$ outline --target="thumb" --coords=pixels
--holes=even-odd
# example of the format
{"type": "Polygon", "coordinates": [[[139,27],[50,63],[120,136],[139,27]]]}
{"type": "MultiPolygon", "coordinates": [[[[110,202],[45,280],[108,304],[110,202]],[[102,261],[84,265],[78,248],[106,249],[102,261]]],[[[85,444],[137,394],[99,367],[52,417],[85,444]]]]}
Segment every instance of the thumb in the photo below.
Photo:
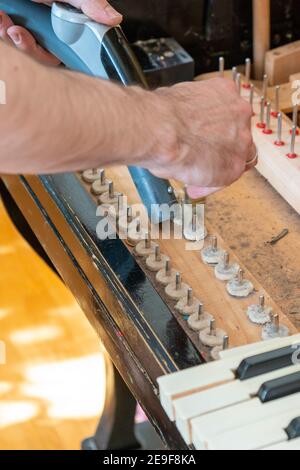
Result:
{"type": "Polygon", "coordinates": [[[122,19],[122,15],[118,12],[105,0],[78,0],[69,0],[68,4],[69,3],[74,5],[80,3],[80,7],[85,14],[97,22],[112,26],[115,26],[121,23],[122,19]]]}

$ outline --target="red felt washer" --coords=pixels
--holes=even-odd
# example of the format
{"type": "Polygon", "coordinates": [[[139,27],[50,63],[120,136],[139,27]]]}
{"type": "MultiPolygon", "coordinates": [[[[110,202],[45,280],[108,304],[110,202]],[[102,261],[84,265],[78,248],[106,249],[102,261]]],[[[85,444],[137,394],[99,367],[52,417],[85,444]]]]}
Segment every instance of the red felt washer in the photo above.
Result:
{"type": "Polygon", "coordinates": [[[298,158],[298,155],[295,153],[291,154],[293,153],[289,153],[288,155],[287,153],[287,157],[290,159],[294,159],[298,158]]]}
{"type": "MultiPolygon", "coordinates": [[[[296,130],[296,135],[299,136],[299,129],[296,130]]],[[[293,131],[291,130],[290,130],[290,131],[291,136],[293,131]]]]}
{"type": "Polygon", "coordinates": [[[271,113],[272,117],[277,118],[278,118],[279,112],[272,111],[274,112],[271,113]]]}
{"type": "Polygon", "coordinates": [[[258,123],[257,126],[259,129],[265,129],[266,125],[265,123],[258,123]]]}
{"type": "Polygon", "coordinates": [[[263,132],[264,134],[269,135],[273,134],[273,131],[270,129],[264,129],[263,132]]]}
{"type": "Polygon", "coordinates": [[[281,147],[285,145],[285,142],[283,141],[275,141],[274,144],[275,145],[279,147],[281,147]]]}
{"type": "Polygon", "coordinates": [[[251,87],[251,85],[249,84],[244,84],[241,86],[245,89],[250,89],[251,87]]]}

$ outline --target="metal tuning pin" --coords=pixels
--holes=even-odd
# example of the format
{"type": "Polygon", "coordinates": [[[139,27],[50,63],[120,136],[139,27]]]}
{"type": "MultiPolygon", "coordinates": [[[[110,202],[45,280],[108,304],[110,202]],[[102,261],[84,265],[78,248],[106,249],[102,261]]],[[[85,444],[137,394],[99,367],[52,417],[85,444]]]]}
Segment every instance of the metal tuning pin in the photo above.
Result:
{"type": "Polygon", "coordinates": [[[217,346],[213,348],[210,355],[211,355],[212,360],[216,361],[219,360],[220,360],[220,354],[221,352],[226,350],[229,349],[229,336],[227,335],[226,334],[223,338],[223,343],[221,346],[217,346]]]}
{"type": "Polygon", "coordinates": [[[190,329],[196,332],[199,332],[206,329],[210,327],[211,321],[215,318],[210,314],[204,311],[204,305],[200,303],[198,307],[196,312],[189,316],[188,321],[188,325],[190,329]]]}
{"type": "Polygon", "coordinates": [[[126,240],[127,244],[133,247],[134,247],[144,239],[145,234],[141,228],[141,222],[138,218],[136,219],[130,223],[130,227],[129,225],[127,231],[127,236],[126,240]]]}
{"type": "Polygon", "coordinates": [[[198,313],[199,306],[201,303],[199,299],[195,298],[192,288],[188,288],[187,295],[181,299],[180,299],[175,308],[178,312],[187,317],[198,313]]]}
{"type": "Polygon", "coordinates": [[[268,94],[268,76],[266,73],[263,78],[263,91],[264,103],[266,106],[268,94]]]}
{"type": "Polygon", "coordinates": [[[225,65],[225,61],[224,57],[220,57],[219,60],[219,74],[221,78],[224,78],[225,65]]]}
{"type": "Polygon", "coordinates": [[[167,261],[169,260],[167,256],[162,254],[159,246],[158,244],[155,248],[154,254],[151,254],[146,260],[146,265],[149,270],[153,272],[157,272],[163,269],[167,261]]]}
{"type": "Polygon", "coordinates": [[[236,78],[236,82],[237,90],[239,94],[240,95],[241,95],[242,79],[241,75],[242,74],[238,73],[236,78]]]}
{"type": "Polygon", "coordinates": [[[281,147],[285,145],[285,143],[282,139],[282,120],[283,122],[282,114],[280,111],[277,115],[277,138],[275,142],[275,145],[281,147]]]}
{"type": "Polygon", "coordinates": [[[260,103],[260,119],[258,123],[257,122],[257,127],[260,129],[264,129],[266,127],[265,120],[265,100],[263,96],[261,96],[260,103]]]}
{"type": "Polygon", "coordinates": [[[233,67],[232,70],[232,78],[235,83],[237,78],[237,72],[238,74],[237,69],[237,67],[233,67]]]}
{"type": "Polygon", "coordinates": [[[188,285],[182,282],[181,274],[180,273],[176,273],[175,278],[175,282],[171,282],[173,283],[167,285],[165,289],[165,292],[167,296],[168,297],[172,300],[178,301],[182,298],[187,296],[187,294],[189,287],[188,285]]]}
{"type": "Polygon", "coordinates": [[[149,232],[146,232],[144,236],[143,240],[138,243],[135,247],[135,253],[137,256],[145,258],[155,253],[155,250],[157,246],[158,245],[151,241],[151,237],[149,232]]]}
{"type": "Polygon", "coordinates": [[[272,308],[265,305],[265,297],[263,294],[259,296],[259,302],[258,304],[254,304],[249,306],[247,312],[248,317],[251,322],[258,325],[264,325],[270,322],[271,320],[272,308]]]}
{"type": "Polygon", "coordinates": [[[201,252],[201,256],[204,263],[213,266],[217,265],[223,257],[224,251],[218,248],[218,240],[216,236],[213,236],[209,237],[209,246],[205,247],[201,252]]]}
{"type": "Polygon", "coordinates": [[[176,277],[177,271],[171,268],[171,261],[168,257],[166,260],[163,268],[157,272],[156,279],[156,281],[160,284],[164,286],[166,286],[176,281],[176,277]]]}
{"type": "Polygon", "coordinates": [[[91,184],[100,178],[100,172],[103,170],[97,169],[88,169],[82,173],[82,178],[86,183],[91,184]]]}
{"type": "Polygon", "coordinates": [[[210,326],[199,333],[199,338],[202,344],[205,346],[212,348],[219,347],[223,345],[224,337],[228,335],[222,330],[216,327],[216,323],[214,319],[210,321],[210,326]]]}
{"type": "Polygon", "coordinates": [[[262,339],[265,341],[281,337],[286,337],[290,335],[289,329],[287,326],[280,324],[279,314],[271,314],[271,321],[264,326],[262,332],[262,339]]]}
{"type": "Polygon", "coordinates": [[[127,206],[126,208],[127,209],[122,211],[118,220],[118,230],[122,235],[121,239],[122,238],[127,238],[127,234],[130,228],[130,225],[133,220],[132,208],[131,206],[127,206]]]}
{"type": "Polygon", "coordinates": [[[246,81],[244,85],[242,86],[246,89],[250,89],[251,85],[250,83],[251,79],[251,60],[252,59],[248,58],[245,61],[245,73],[246,81]]]}
{"type": "Polygon", "coordinates": [[[297,127],[295,126],[293,126],[292,130],[290,146],[290,151],[287,155],[288,158],[290,159],[294,159],[298,157],[298,155],[295,151],[296,140],[297,132],[297,127]]]}
{"type": "Polygon", "coordinates": [[[267,135],[269,135],[273,134],[273,132],[271,128],[271,103],[269,102],[267,102],[266,123],[264,130],[263,128],[263,133],[267,135]]]}
{"type": "Polygon", "coordinates": [[[272,116],[276,118],[278,117],[278,113],[280,112],[280,94],[281,88],[279,84],[275,89],[275,109],[272,113],[272,116]]]}
{"type": "MultiPolygon", "coordinates": [[[[298,115],[299,109],[298,105],[294,105],[293,108],[293,116],[292,118],[293,126],[297,127],[296,128],[296,133],[297,137],[299,135],[298,122],[298,115]]],[[[292,130],[289,132],[292,133],[292,130]]]]}
{"type": "Polygon", "coordinates": [[[221,260],[215,268],[215,274],[216,278],[222,281],[228,281],[236,277],[237,274],[240,268],[240,267],[237,263],[231,264],[230,263],[230,256],[228,252],[225,252],[221,260]]]}
{"type": "Polygon", "coordinates": [[[92,193],[98,196],[104,193],[108,192],[109,188],[108,185],[109,181],[106,178],[104,169],[101,169],[100,172],[99,177],[100,178],[93,182],[91,190],[92,193]]]}
{"type": "Polygon", "coordinates": [[[118,204],[118,197],[122,194],[120,193],[115,191],[114,187],[114,183],[110,180],[108,183],[108,192],[106,192],[102,194],[98,197],[98,202],[101,204],[108,206],[113,206],[111,205],[117,206],[118,204]]]}
{"type": "Polygon", "coordinates": [[[251,281],[244,279],[244,271],[240,268],[236,277],[228,282],[227,286],[227,290],[229,294],[233,297],[240,298],[246,298],[252,294],[254,290],[254,287],[251,281]]]}
{"type": "Polygon", "coordinates": [[[183,231],[184,239],[193,242],[197,242],[201,241],[205,239],[207,235],[207,233],[205,225],[204,214],[203,215],[203,219],[202,216],[200,221],[200,213],[199,215],[192,209],[193,212],[189,218],[191,219],[188,224],[184,223],[183,231]]]}

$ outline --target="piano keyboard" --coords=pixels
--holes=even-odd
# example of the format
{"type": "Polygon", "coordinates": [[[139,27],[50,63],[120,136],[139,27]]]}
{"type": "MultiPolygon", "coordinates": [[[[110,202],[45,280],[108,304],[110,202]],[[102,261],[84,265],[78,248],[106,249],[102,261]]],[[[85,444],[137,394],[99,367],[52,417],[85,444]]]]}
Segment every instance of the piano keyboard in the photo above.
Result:
{"type": "Polygon", "coordinates": [[[272,340],[265,343],[254,344],[222,352],[220,361],[199,366],[159,378],[160,401],[170,420],[175,421],[178,429],[187,444],[192,445],[198,450],[221,450],[300,449],[300,362],[299,358],[300,334],[291,337],[272,340]]]}

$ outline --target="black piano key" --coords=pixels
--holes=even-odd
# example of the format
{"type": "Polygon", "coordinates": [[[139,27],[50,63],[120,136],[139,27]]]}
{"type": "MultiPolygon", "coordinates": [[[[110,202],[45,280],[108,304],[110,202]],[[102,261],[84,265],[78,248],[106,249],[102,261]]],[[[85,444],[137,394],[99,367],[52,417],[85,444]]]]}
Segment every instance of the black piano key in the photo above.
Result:
{"type": "Polygon", "coordinates": [[[250,379],[258,376],[264,374],[284,368],[293,365],[293,355],[295,351],[295,346],[289,346],[284,348],[283,348],[253,356],[245,359],[242,362],[238,368],[236,374],[237,378],[242,381],[250,379]]]}
{"type": "Polygon", "coordinates": [[[300,392],[300,372],[298,372],[293,374],[281,377],[277,379],[264,383],[261,387],[258,393],[258,396],[262,403],[266,403],[272,401],[300,392]]]}
{"type": "Polygon", "coordinates": [[[298,417],[293,420],[287,428],[286,430],[285,430],[288,436],[289,440],[300,438],[300,417],[298,417]]]}

